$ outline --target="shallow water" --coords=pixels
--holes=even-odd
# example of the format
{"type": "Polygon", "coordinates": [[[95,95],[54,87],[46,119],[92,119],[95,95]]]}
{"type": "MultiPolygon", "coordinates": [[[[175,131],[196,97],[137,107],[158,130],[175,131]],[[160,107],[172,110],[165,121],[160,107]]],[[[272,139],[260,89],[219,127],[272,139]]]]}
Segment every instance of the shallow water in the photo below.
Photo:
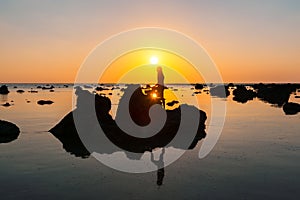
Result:
{"type": "MultiPolygon", "coordinates": [[[[298,199],[300,195],[300,133],[300,114],[294,115],[285,115],[282,108],[278,108],[256,99],[245,104],[234,102],[231,95],[226,99],[227,105],[226,121],[220,138],[211,153],[203,159],[197,158],[202,141],[193,150],[189,150],[178,160],[165,168],[165,175],[162,186],[156,186],[157,173],[153,172],[141,174],[131,174],[117,171],[105,166],[92,157],[83,159],[67,153],[60,142],[51,134],[47,131],[60,121],[72,108],[72,87],[65,88],[61,85],[55,85],[54,92],[38,89],[38,93],[29,93],[30,88],[36,89],[36,85],[29,85],[15,84],[18,88],[9,87],[10,93],[6,96],[0,95],[0,104],[10,102],[15,105],[8,107],[0,106],[0,119],[10,121],[18,125],[21,130],[19,137],[12,142],[0,144],[0,187],[1,199],[52,199],[56,198],[71,199],[93,198],[104,199],[198,199],[204,198],[223,199],[298,199]],[[36,102],[41,99],[55,101],[52,105],[39,106],[36,102]],[[16,93],[16,89],[24,89],[26,93],[20,94],[16,93]]],[[[193,91],[190,86],[182,85],[170,86],[179,90],[175,92],[180,102],[196,105],[192,98],[193,91]]],[[[210,118],[210,95],[203,92],[195,96],[199,101],[200,107],[210,118]]],[[[113,107],[111,112],[114,117],[122,91],[113,89],[112,101],[113,107]]],[[[299,103],[292,93],[290,100],[299,103]]],[[[217,98],[220,102],[226,100],[217,98]]]]}

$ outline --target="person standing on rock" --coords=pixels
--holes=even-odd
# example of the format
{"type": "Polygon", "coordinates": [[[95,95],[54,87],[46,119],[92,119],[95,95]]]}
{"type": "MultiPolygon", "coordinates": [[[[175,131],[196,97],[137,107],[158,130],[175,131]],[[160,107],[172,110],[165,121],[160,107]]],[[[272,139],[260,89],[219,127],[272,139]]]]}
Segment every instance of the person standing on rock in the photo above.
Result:
{"type": "Polygon", "coordinates": [[[157,91],[158,95],[157,93],[158,99],[159,97],[162,103],[163,107],[165,107],[164,91],[164,76],[163,72],[162,67],[158,66],[157,69],[157,81],[156,88],[157,86],[157,91]]]}

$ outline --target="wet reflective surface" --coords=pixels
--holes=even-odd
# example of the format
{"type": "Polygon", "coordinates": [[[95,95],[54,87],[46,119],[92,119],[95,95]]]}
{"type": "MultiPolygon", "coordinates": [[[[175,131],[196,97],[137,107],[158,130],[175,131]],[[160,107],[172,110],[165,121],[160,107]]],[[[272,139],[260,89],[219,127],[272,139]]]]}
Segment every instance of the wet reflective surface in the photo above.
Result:
{"type": "MultiPolygon", "coordinates": [[[[201,139],[178,160],[169,166],[162,168],[167,152],[177,151],[175,147],[159,148],[146,152],[150,160],[157,167],[157,171],[143,174],[130,174],[116,171],[105,166],[92,157],[79,140],[73,138],[67,141],[47,131],[53,127],[65,116],[71,111],[72,93],[72,86],[67,88],[62,85],[55,85],[54,92],[47,90],[37,89],[35,85],[18,86],[15,90],[9,85],[10,92],[6,97],[0,96],[1,104],[10,102],[14,105],[7,107],[0,106],[0,119],[15,123],[19,127],[21,132],[17,139],[9,143],[0,143],[0,174],[1,178],[0,189],[2,196],[6,199],[24,198],[43,199],[63,198],[72,199],[76,198],[135,199],[199,199],[203,198],[234,199],[283,199],[295,199],[299,198],[300,137],[298,133],[300,128],[300,117],[299,113],[288,115],[284,112],[283,107],[287,100],[279,95],[280,100],[276,102],[267,97],[257,96],[243,103],[235,100],[232,94],[237,85],[229,89],[231,94],[226,98],[217,98],[221,101],[227,101],[227,111],[226,122],[220,139],[211,153],[206,158],[199,160],[198,153],[201,143],[201,139]],[[38,105],[37,100],[53,100],[51,105],[38,105]],[[24,93],[16,93],[17,89],[24,89],[24,93]],[[27,92],[32,89],[38,93],[27,92]]],[[[179,104],[175,104],[168,109],[176,109],[182,102],[193,105],[190,99],[193,95],[199,100],[202,110],[206,113],[208,118],[205,124],[209,124],[210,116],[210,95],[205,87],[201,90],[196,90],[190,86],[180,85],[171,85],[168,89],[177,94],[179,104]]],[[[117,86],[102,86],[111,90],[103,90],[111,100],[112,104],[110,114],[114,119],[116,115],[118,102],[122,96],[125,85],[117,86]],[[120,87],[111,91],[112,87],[120,87]]],[[[298,90],[290,92],[288,102],[300,103],[298,90]]],[[[111,152],[121,157],[125,154],[121,152],[111,152]]],[[[177,99],[172,97],[166,99],[166,103],[177,99]]],[[[256,90],[252,85],[245,89],[256,90]]]]}

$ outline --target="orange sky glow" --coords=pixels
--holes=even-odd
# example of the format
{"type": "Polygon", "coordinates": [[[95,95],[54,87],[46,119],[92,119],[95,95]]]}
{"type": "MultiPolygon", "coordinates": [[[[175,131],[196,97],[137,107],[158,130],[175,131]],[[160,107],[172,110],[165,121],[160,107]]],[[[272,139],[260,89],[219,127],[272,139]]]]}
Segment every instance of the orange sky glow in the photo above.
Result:
{"type": "MultiPolygon", "coordinates": [[[[233,0],[228,2],[212,1],[192,1],[188,4],[183,1],[143,2],[138,1],[106,2],[94,2],[88,4],[80,1],[64,2],[45,1],[41,2],[31,1],[24,2],[10,1],[0,3],[0,28],[1,32],[0,43],[0,83],[6,83],[56,83],[73,83],[77,73],[86,56],[100,43],[111,36],[120,32],[139,27],[160,27],[179,31],[194,39],[205,48],[217,66],[224,82],[299,82],[300,64],[300,26],[300,1],[258,1],[244,2],[233,0]]],[[[152,73],[151,63],[143,63],[142,59],[148,61],[153,52],[137,52],[119,58],[113,62],[100,81],[109,82],[124,81],[128,82],[151,81],[155,80],[155,69],[153,69],[153,78],[139,79],[137,75],[144,71],[145,76],[152,73]]],[[[184,80],[178,74],[188,74],[191,82],[203,82],[202,78],[192,71],[192,67],[179,57],[166,53],[160,52],[158,65],[164,66],[167,74],[166,78],[167,82],[178,82],[184,80]]],[[[119,47],[115,46],[111,50],[119,47]]]]}

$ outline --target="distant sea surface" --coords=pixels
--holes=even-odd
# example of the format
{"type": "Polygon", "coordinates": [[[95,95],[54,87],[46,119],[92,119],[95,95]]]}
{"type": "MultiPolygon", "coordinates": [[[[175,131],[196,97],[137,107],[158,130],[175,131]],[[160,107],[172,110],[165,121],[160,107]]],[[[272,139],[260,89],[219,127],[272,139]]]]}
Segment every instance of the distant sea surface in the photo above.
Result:
{"type": "MultiPolygon", "coordinates": [[[[208,119],[206,123],[209,127],[211,108],[211,98],[227,102],[226,121],[220,138],[211,153],[203,159],[197,158],[201,142],[193,150],[189,150],[176,162],[165,168],[165,175],[162,187],[156,185],[156,172],[141,174],[130,174],[117,171],[103,165],[91,156],[85,159],[75,156],[65,151],[63,145],[48,131],[72,110],[72,100],[74,93],[72,84],[8,84],[9,95],[0,95],[0,104],[11,103],[9,107],[0,106],[0,119],[15,123],[20,129],[20,134],[17,139],[9,143],[0,143],[0,199],[81,199],[85,198],[110,199],[271,199],[300,199],[300,113],[293,115],[286,115],[282,108],[262,101],[256,98],[246,103],[240,103],[233,100],[232,89],[228,98],[211,97],[209,91],[204,89],[199,92],[191,85],[170,84],[166,93],[166,102],[177,100],[181,103],[193,105],[206,112],[208,119]],[[50,100],[55,103],[49,105],[38,105],[37,100],[50,100]],[[47,87],[54,85],[53,90],[37,88],[38,86],[47,87]],[[18,93],[17,90],[24,90],[24,93],[18,93]]],[[[102,93],[111,99],[112,103],[111,115],[114,117],[121,97],[126,86],[122,85],[107,85],[101,86],[108,89],[97,93],[102,93]]],[[[291,102],[300,103],[299,90],[289,96],[291,102]]],[[[92,92],[97,85],[82,84],[83,88],[92,92]]],[[[177,105],[166,107],[172,109],[177,105]]]]}

